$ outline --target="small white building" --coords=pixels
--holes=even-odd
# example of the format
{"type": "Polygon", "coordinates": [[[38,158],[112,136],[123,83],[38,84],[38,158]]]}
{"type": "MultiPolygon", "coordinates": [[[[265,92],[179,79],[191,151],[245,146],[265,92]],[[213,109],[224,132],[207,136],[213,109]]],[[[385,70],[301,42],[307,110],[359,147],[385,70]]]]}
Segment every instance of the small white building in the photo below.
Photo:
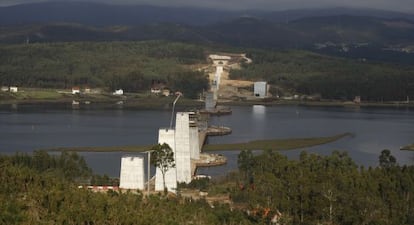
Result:
{"type": "Polygon", "coordinates": [[[113,92],[113,95],[123,95],[124,93],[123,89],[119,89],[115,90],[115,92],[113,92]]]}
{"type": "Polygon", "coordinates": [[[123,156],[121,159],[120,183],[120,188],[127,189],[135,189],[144,190],[145,183],[144,168],[144,158],[139,156],[123,156]]]}
{"type": "Polygon", "coordinates": [[[255,82],[254,85],[254,96],[259,98],[263,98],[267,97],[267,93],[268,89],[267,86],[267,82],[261,81],[259,82],[255,82]]]}
{"type": "Polygon", "coordinates": [[[18,91],[18,87],[16,86],[10,86],[9,89],[9,91],[13,93],[17,93],[18,91]]]}
{"type": "Polygon", "coordinates": [[[152,88],[151,89],[151,93],[156,94],[162,93],[161,92],[162,90],[158,88],[154,87],[152,88]]]}
{"type": "Polygon", "coordinates": [[[78,87],[72,87],[72,94],[76,95],[74,94],[80,94],[80,88],[78,87]]]}
{"type": "Polygon", "coordinates": [[[162,95],[167,97],[171,95],[171,93],[170,89],[166,88],[165,87],[162,91],[162,95]]]}
{"type": "Polygon", "coordinates": [[[159,82],[157,83],[152,84],[151,89],[151,93],[155,94],[159,95],[157,94],[161,94],[166,86],[164,83],[159,82]]]}

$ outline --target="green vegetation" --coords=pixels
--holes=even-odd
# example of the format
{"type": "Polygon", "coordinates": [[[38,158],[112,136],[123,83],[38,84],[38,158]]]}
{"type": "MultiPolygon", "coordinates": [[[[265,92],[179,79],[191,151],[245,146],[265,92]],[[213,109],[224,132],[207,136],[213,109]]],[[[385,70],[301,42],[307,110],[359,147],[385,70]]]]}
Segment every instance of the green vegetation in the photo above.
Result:
{"type": "Polygon", "coordinates": [[[73,99],[73,96],[68,94],[60,93],[57,90],[53,89],[30,89],[24,88],[26,89],[19,88],[19,92],[15,93],[5,92],[0,92],[0,99],[6,101],[17,101],[19,102],[27,100],[34,101],[40,100],[47,101],[59,100],[68,99],[68,101],[73,99]]]}
{"type": "MultiPolygon", "coordinates": [[[[182,91],[186,97],[195,98],[204,90],[208,89],[208,81],[205,73],[196,69],[202,64],[206,64],[206,52],[212,52],[211,48],[199,45],[160,41],[144,41],[142,42],[82,42],[60,43],[43,43],[12,45],[0,45],[0,85],[14,85],[26,87],[45,88],[58,88],[67,89],[73,86],[90,87],[99,87],[111,91],[120,87],[127,92],[148,92],[153,83],[164,83],[173,91],[182,91]]],[[[242,69],[231,70],[230,75],[231,79],[267,80],[272,85],[271,92],[275,95],[286,96],[298,93],[301,94],[319,96],[325,99],[351,100],[356,96],[361,96],[363,101],[401,101],[406,100],[407,96],[414,100],[414,66],[360,61],[326,56],[309,52],[296,50],[286,51],[270,51],[250,49],[245,52],[254,62],[250,64],[242,64],[242,69]]],[[[51,99],[59,97],[56,93],[40,93],[32,98],[51,99]]],[[[237,50],[228,48],[223,48],[219,50],[233,52],[237,50]]]]}
{"type": "MultiPolygon", "coordinates": [[[[244,150],[266,150],[270,149],[275,150],[285,150],[296,149],[320,145],[332,142],[351,135],[350,133],[346,133],[328,137],[303,138],[285,139],[263,140],[252,141],[247,143],[225,144],[211,144],[203,146],[203,151],[221,151],[244,150]]],[[[152,150],[153,146],[148,145],[146,146],[114,146],[92,147],[60,147],[54,148],[44,149],[42,150],[49,151],[62,151],[85,152],[140,152],[152,150]]]]}
{"type": "Polygon", "coordinates": [[[92,147],[60,147],[54,148],[44,149],[42,150],[53,152],[73,151],[74,152],[142,152],[152,150],[150,149],[154,146],[151,145],[147,145],[149,146],[112,146],[92,147]]]}
{"type": "Polygon", "coordinates": [[[59,94],[56,90],[50,89],[40,89],[42,90],[37,89],[35,90],[24,90],[23,92],[21,91],[17,93],[10,93],[13,94],[19,99],[58,99],[64,97],[64,95],[60,93],[59,94]]]}
{"type": "MultiPolygon", "coordinates": [[[[90,169],[86,168],[82,158],[73,153],[63,153],[59,156],[48,155],[44,152],[36,152],[31,156],[19,154],[14,156],[0,156],[0,224],[135,224],[252,224],[241,211],[231,209],[225,205],[218,205],[214,208],[210,207],[205,201],[191,201],[174,197],[167,197],[156,195],[145,197],[140,193],[110,191],[106,193],[98,193],[78,187],[79,184],[88,184],[86,177],[90,177],[90,169]]],[[[102,179],[96,182],[102,182],[102,179]]]]}
{"type": "Polygon", "coordinates": [[[153,165],[160,170],[162,174],[164,191],[167,192],[165,181],[165,175],[168,170],[175,167],[174,153],[170,146],[166,143],[162,143],[164,144],[158,144],[152,147],[151,150],[152,150],[151,155],[151,164],[153,165]]]}
{"type": "MultiPolygon", "coordinates": [[[[243,157],[239,157],[238,163],[240,172],[229,175],[218,184],[209,184],[210,192],[219,192],[226,191],[230,193],[236,207],[248,209],[251,213],[249,218],[258,222],[267,224],[271,216],[280,212],[279,224],[339,224],[343,225],[358,224],[414,224],[414,166],[400,166],[396,163],[386,163],[380,158],[380,166],[375,168],[358,167],[346,153],[334,152],[328,156],[323,156],[302,152],[298,160],[291,160],[275,151],[266,151],[259,155],[255,156],[245,151],[243,157]]],[[[383,150],[380,156],[387,155],[387,150],[383,150]]]]}
{"type": "Polygon", "coordinates": [[[407,96],[414,98],[414,66],[380,63],[376,63],[331,57],[303,51],[265,51],[253,50],[247,55],[253,59],[253,64],[243,64],[242,70],[232,70],[229,76],[233,79],[266,80],[275,87],[270,91],[275,95],[290,95],[296,93],[311,95],[319,95],[325,99],[330,99],[353,100],[355,96],[361,96],[363,101],[401,101],[406,100],[407,96]]]}
{"type": "Polygon", "coordinates": [[[334,152],[330,155],[324,156],[302,152],[298,160],[290,160],[275,151],[268,150],[259,155],[254,155],[250,150],[241,152],[238,159],[239,170],[222,178],[210,181],[206,179],[196,180],[189,184],[180,184],[180,188],[194,188],[209,192],[209,199],[221,199],[217,196],[229,195],[233,206],[215,203],[213,208],[204,199],[198,200],[158,194],[145,196],[140,192],[126,192],[110,191],[101,193],[77,187],[80,185],[117,185],[118,180],[103,176],[92,175],[83,158],[74,153],[63,152],[59,155],[50,155],[41,151],[34,152],[32,156],[24,154],[17,154],[13,156],[0,156],[0,224],[195,224],[269,224],[271,219],[278,215],[277,222],[282,225],[333,224],[347,225],[356,224],[411,225],[414,221],[414,166],[400,166],[388,150],[383,150],[379,158],[379,166],[375,168],[358,167],[346,153],[334,152]]]}
{"type": "Polygon", "coordinates": [[[149,91],[153,83],[164,82],[171,90],[183,92],[185,96],[192,98],[197,97],[200,92],[208,87],[208,81],[204,73],[192,70],[190,65],[205,62],[204,48],[194,45],[157,41],[149,41],[147,42],[85,42],[18,45],[0,45],[0,85],[14,85],[27,87],[48,88],[63,88],[67,89],[73,86],[104,87],[110,90],[121,88],[128,92],[136,92],[149,91]]]}
{"type": "Polygon", "coordinates": [[[9,166],[28,167],[40,173],[50,174],[51,176],[55,175],[72,181],[76,179],[81,179],[88,178],[91,174],[91,170],[86,164],[85,160],[74,152],[63,152],[57,156],[51,155],[44,151],[35,151],[32,156],[25,154],[18,153],[13,156],[0,156],[0,164],[5,167],[9,166]]]}
{"type": "Polygon", "coordinates": [[[289,139],[260,140],[252,141],[245,143],[223,144],[205,145],[203,148],[204,151],[220,151],[243,150],[284,150],[297,149],[319,145],[325,144],[331,142],[333,142],[340,139],[352,135],[349,133],[346,133],[328,137],[303,138],[289,139]]]}

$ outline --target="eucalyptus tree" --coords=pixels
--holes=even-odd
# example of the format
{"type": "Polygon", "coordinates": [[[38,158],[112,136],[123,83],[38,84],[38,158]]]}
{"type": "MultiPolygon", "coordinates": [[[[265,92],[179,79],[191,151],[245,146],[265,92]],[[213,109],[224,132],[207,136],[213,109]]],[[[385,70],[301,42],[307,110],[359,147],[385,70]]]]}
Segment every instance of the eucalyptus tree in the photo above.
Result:
{"type": "Polygon", "coordinates": [[[175,162],[173,150],[171,148],[167,143],[162,143],[164,144],[158,144],[152,147],[151,150],[152,150],[151,157],[151,162],[155,167],[159,168],[163,178],[163,184],[164,190],[166,190],[165,177],[166,172],[171,168],[175,168],[175,162]]]}

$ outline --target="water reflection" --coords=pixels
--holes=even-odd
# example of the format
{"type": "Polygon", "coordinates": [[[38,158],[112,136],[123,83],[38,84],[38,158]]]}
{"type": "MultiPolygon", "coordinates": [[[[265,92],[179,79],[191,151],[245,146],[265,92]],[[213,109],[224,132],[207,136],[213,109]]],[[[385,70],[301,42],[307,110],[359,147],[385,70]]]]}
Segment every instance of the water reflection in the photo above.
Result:
{"type": "Polygon", "coordinates": [[[266,112],[266,107],[262,105],[253,105],[252,107],[252,111],[254,119],[257,120],[264,120],[266,115],[265,116],[266,112]]]}

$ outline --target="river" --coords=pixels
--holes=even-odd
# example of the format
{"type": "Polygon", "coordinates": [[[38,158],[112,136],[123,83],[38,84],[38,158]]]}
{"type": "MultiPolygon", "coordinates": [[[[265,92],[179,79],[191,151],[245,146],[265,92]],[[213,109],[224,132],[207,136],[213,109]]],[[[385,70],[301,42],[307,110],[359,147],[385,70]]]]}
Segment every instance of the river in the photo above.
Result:
{"type": "MultiPolygon", "coordinates": [[[[285,106],[266,106],[257,105],[253,106],[232,106],[233,114],[219,117],[211,117],[210,125],[221,125],[231,127],[233,131],[232,135],[217,137],[208,137],[208,143],[234,143],[260,139],[313,137],[328,136],[349,132],[354,135],[329,144],[296,150],[281,151],[290,158],[297,158],[302,150],[325,155],[329,154],[334,150],[347,151],[357,164],[368,166],[378,166],[378,156],[383,149],[389,149],[397,159],[398,163],[410,165],[414,164],[414,152],[400,151],[401,146],[414,143],[414,109],[397,108],[321,107],[285,106]]],[[[147,145],[157,143],[158,128],[168,126],[171,112],[167,110],[136,110],[114,109],[72,109],[67,107],[24,105],[16,107],[1,107],[0,112],[0,153],[9,154],[16,152],[30,152],[36,149],[55,147],[88,146],[108,146],[147,145]]],[[[124,153],[115,152],[113,153],[82,153],[88,163],[96,173],[105,174],[115,177],[119,177],[120,158],[124,153]]],[[[200,173],[212,175],[219,175],[237,168],[237,152],[219,152],[228,157],[228,165],[214,168],[200,169],[200,173]]]]}

